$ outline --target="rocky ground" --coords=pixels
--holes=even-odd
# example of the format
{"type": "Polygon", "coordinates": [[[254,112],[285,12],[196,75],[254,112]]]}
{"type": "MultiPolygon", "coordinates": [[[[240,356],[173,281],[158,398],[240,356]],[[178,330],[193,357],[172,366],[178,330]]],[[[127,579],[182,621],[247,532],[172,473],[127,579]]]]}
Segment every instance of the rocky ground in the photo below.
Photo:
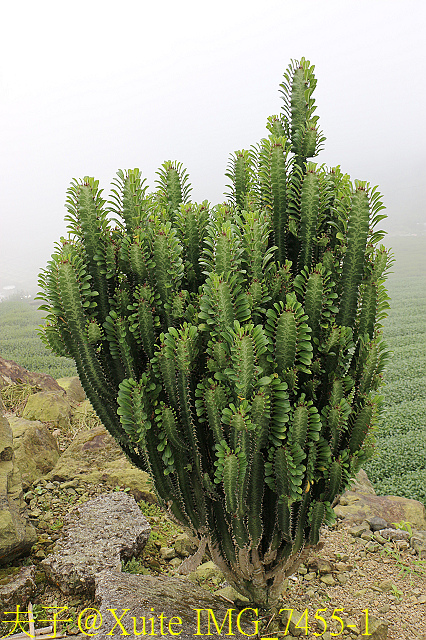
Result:
{"type": "MultiPolygon", "coordinates": [[[[362,625],[368,614],[371,632],[376,619],[383,620],[388,626],[388,634],[375,636],[397,640],[426,639],[426,560],[422,560],[403,541],[379,543],[369,529],[355,526],[348,526],[343,519],[333,528],[323,530],[324,547],[319,558],[313,558],[288,580],[283,597],[283,608],[294,609],[289,629],[294,637],[305,634],[306,614],[310,625],[309,635],[323,630],[315,627],[315,615],[324,617],[328,627],[322,637],[327,640],[332,637],[329,633],[339,633],[340,624],[336,616],[342,617],[347,625],[354,625],[342,633],[342,637],[357,638],[367,630],[362,625]]],[[[42,479],[27,491],[26,498],[37,533],[37,541],[28,557],[14,562],[12,566],[33,565],[39,568],[36,575],[38,590],[32,601],[40,617],[43,606],[67,606],[73,621],[64,626],[68,635],[78,634],[77,617],[82,609],[94,605],[91,600],[83,596],[67,596],[47,582],[40,563],[53,549],[60,536],[64,521],[73,508],[85,501],[112,489],[105,484],[86,484],[73,481],[51,482],[42,479]]],[[[152,533],[142,555],[123,565],[123,571],[148,575],[176,575],[176,570],[191,548],[181,529],[171,522],[158,506],[140,500],[139,505],[151,525],[152,533]]],[[[223,590],[224,578],[204,557],[205,563],[188,578],[215,593],[222,588],[222,596],[231,600],[236,596],[232,591],[223,590]]],[[[272,621],[266,635],[277,632],[272,621]]]]}
{"type": "MultiPolygon", "coordinates": [[[[366,638],[368,632],[373,640],[426,640],[426,553],[413,548],[407,530],[400,540],[387,540],[361,521],[360,514],[369,514],[368,508],[382,511],[388,522],[413,521],[419,516],[409,511],[398,511],[396,501],[366,493],[361,486],[360,494],[349,493],[338,507],[339,518],[334,528],[325,528],[322,533],[324,545],[319,557],[313,557],[288,580],[283,591],[283,609],[293,610],[289,621],[282,612],[279,626],[277,618],[263,620],[262,637],[282,637],[287,627],[287,637],[321,637],[328,640],[333,637],[366,638]],[[343,632],[339,618],[343,619],[343,632]]],[[[35,423],[45,442],[51,435],[56,441],[56,462],[50,462],[50,470],[31,480],[30,462],[21,457],[22,474],[25,478],[24,497],[31,523],[35,527],[37,540],[28,555],[14,560],[0,570],[0,597],[2,586],[23,566],[34,566],[37,588],[31,597],[37,626],[44,626],[41,622],[48,606],[64,606],[70,619],[61,630],[68,635],[81,635],[77,622],[78,615],[84,608],[96,605],[88,594],[66,595],[48,581],[41,562],[52,553],[66,526],[66,519],[79,505],[106,492],[123,491],[133,496],[151,526],[151,535],[141,555],[123,564],[122,572],[150,576],[176,576],[178,566],[195,548],[181,529],[171,521],[156,503],[149,483],[142,472],[130,468],[115,444],[81,399],[74,401],[73,416],[65,414],[64,423],[59,427],[59,419],[35,423]],[[80,426],[74,416],[80,416],[80,426]],[[44,427],[50,433],[43,436],[44,427]]],[[[220,596],[226,606],[245,605],[226,583],[222,575],[206,555],[202,565],[186,579],[220,596]]],[[[26,447],[23,429],[22,441],[15,453],[17,460],[26,447]]],[[[0,629],[2,637],[11,630],[4,622],[0,629]]],[[[14,424],[14,415],[9,413],[10,424],[14,424]]],[[[413,508],[409,500],[404,507],[413,508]]],[[[15,433],[21,428],[16,422],[15,433]]]]}

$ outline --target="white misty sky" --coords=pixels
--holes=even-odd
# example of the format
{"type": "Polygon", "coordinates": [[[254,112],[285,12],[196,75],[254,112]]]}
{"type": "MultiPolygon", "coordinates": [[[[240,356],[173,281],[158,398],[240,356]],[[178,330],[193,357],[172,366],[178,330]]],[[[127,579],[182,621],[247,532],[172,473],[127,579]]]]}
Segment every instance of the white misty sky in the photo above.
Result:
{"type": "Polygon", "coordinates": [[[388,228],[426,220],[424,200],[420,196],[424,181],[423,156],[426,141],[425,94],[426,70],[426,6],[423,0],[232,0],[164,2],[76,0],[69,2],[27,0],[3,4],[0,37],[1,154],[0,177],[0,294],[3,286],[32,287],[64,230],[66,190],[72,178],[94,175],[106,191],[117,170],[139,167],[153,188],[157,168],[167,159],[182,161],[191,176],[194,200],[222,201],[226,183],[224,175],[230,151],[249,147],[266,135],[265,119],[281,109],[278,87],[289,61],[304,56],[314,64],[318,83],[315,95],[321,127],[328,141],[318,160],[332,166],[338,164],[354,178],[380,185],[389,217],[388,228]]]}

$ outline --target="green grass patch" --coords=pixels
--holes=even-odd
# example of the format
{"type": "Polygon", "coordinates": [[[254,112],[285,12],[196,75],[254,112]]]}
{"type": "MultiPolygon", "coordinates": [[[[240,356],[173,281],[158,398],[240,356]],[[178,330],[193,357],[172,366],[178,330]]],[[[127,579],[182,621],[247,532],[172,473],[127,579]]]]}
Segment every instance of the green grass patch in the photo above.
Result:
{"type": "Polygon", "coordinates": [[[71,359],[56,356],[48,351],[37,333],[37,329],[43,322],[44,312],[40,311],[25,300],[9,300],[0,303],[0,356],[7,360],[12,360],[30,371],[46,373],[56,379],[61,377],[77,375],[74,363],[71,359]]]}

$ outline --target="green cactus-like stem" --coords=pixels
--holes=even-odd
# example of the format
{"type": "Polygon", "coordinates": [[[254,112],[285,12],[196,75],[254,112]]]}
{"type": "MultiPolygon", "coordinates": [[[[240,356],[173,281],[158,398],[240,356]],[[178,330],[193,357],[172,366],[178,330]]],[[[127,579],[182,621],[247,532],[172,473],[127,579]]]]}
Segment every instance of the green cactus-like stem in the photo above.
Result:
{"type": "Polygon", "coordinates": [[[345,326],[352,327],[355,325],[358,296],[358,291],[362,280],[365,260],[365,253],[369,227],[370,211],[368,195],[363,186],[359,186],[353,194],[352,198],[347,231],[348,239],[347,249],[344,256],[342,269],[341,284],[342,291],[337,319],[338,324],[345,326]]]}
{"type": "Polygon", "coordinates": [[[83,386],[99,417],[133,463],[151,474],[160,503],[201,542],[197,559],[208,545],[212,558],[235,588],[255,605],[271,610],[278,606],[283,582],[317,545],[322,524],[333,522],[332,504],[367,457],[382,401],[378,392],[387,358],[380,327],[388,307],[384,282],[391,260],[375,227],[382,218],[380,195],[365,182],[352,182],[338,167],[330,170],[306,161],[317,154],[323,141],[313,96],[316,83],[313,65],[304,59],[290,63],[280,88],[284,101],[282,114],[268,118],[267,135],[256,147],[232,155],[226,176],[231,180],[227,202],[214,206],[189,202],[191,189],[187,172],[179,162],[165,162],[159,170],[156,190],[150,194],[138,168],[118,173],[108,202],[102,199],[96,179],[74,180],[67,194],[68,239],[63,239],[39,279],[47,322],[40,332],[45,343],[59,355],[73,357],[83,386]]]}

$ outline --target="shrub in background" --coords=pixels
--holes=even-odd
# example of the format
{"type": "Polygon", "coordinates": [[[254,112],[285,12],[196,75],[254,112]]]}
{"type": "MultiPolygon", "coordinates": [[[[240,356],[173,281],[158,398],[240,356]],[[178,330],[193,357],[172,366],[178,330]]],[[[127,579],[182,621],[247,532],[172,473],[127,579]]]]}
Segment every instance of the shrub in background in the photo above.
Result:
{"type": "Polygon", "coordinates": [[[280,86],[284,104],[281,114],[267,119],[268,136],[249,151],[237,151],[230,159],[227,175],[231,182],[227,202],[216,206],[191,202],[188,175],[180,163],[166,161],[158,172],[157,191],[149,193],[138,169],[118,173],[109,202],[104,200],[94,178],[73,181],[67,198],[69,238],[63,238],[39,280],[48,323],[42,330],[44,341],[56,354],[73,357],[84,389],[100,418],[134,464],[150,472],[160,498],[171,514],[200,540],[198,561],[208,545],[212,558],[239,592],[267,609],[277,605],[284,577],[293,572],[318,542],[321,524],[333,521],[332,503],[371,451],[370,434],[382,402],[377,393],[386,356],[379,328],[388,303],[383,283],[390,255],[379,243],[385,233],[375,230],[383,209],[378,190],[339,171],[307,162],[319,152],[323,141],[312,95],[316,84],[312,65],[303,59],[290,65],[280,86]]]}

